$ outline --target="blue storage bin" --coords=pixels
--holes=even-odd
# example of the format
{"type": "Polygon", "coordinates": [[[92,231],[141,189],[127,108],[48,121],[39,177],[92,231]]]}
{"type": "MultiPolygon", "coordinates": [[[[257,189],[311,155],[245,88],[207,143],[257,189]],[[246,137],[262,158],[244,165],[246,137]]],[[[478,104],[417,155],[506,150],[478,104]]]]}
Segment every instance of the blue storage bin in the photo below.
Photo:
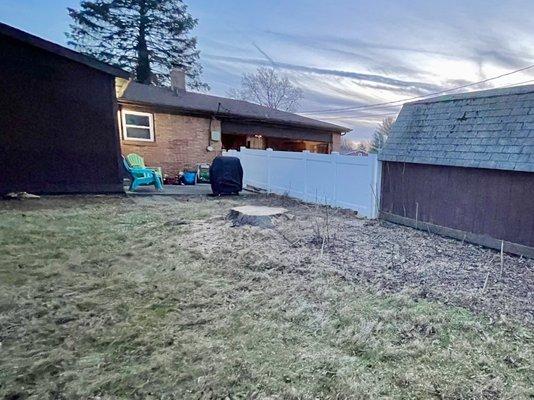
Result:
{"type": "Polygon", "coordinates": [[[196,172],[192,171],[185,171],[183,176],[183,180],[186,185],[195,185],[196,179],[196,172]]]}

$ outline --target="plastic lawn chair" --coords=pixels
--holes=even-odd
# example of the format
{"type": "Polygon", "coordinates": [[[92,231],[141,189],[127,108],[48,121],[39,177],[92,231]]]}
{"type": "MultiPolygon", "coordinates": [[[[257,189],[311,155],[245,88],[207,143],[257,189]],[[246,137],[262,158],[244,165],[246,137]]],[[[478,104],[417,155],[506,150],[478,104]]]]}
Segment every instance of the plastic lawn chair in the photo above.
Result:
{"type": "Polygon", "coordinates": [[[163,179],[162,168],[160,167],[146,167],[143,157],[135,153],[131,153],[126,156],[126,159],[130,166],[134,168],[147,168],[152,170],[156,172],[162,181],[163,179]]]}
{"type": "Polygon", "coordinates": [[[125,168],[128,173],[130,177],[131,183],[129,189],[131,191],[135,191],[140,186],[147,186],[154,185],[157,190],[163,190],[163,183],[161,177],[153,170],[148,168],[132,167],[123,156],[123,161],[125,168]]]}

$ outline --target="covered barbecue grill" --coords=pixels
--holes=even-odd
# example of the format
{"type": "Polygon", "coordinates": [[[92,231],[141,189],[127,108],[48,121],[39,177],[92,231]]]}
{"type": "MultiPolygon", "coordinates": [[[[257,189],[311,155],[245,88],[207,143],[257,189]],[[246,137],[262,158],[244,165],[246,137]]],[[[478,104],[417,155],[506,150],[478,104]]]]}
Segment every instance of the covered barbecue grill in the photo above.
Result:
{"type": "Polygon", "coordinates": [[[214,159],[209,170],[212,192],[216,195],[222,195],[237,194],[242,191],[243,171],[239,158],[227,156],[219,156],[214,159]]]}

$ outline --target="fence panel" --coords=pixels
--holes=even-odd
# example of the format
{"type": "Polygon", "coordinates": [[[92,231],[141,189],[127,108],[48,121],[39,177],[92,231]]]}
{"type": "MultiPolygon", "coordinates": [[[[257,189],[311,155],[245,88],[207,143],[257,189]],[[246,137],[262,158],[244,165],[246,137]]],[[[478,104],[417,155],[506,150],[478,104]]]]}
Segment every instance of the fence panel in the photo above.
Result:
{"type": "Polygon", "coordinates": [[[231,150],[223,154],[227,156],[234,156],[240,158],[244,171],[244,184],[278,194],[285,195],[314,203],[325,204],[355,210],[361,215],[370,218],[377,218],[380,189],[380,165],[375,154],[364,157],[345,156],[337,154],[318,154],[306,152],[291,152],[267,150],[254,150],[242,147],[240,151],[231,150]]]}

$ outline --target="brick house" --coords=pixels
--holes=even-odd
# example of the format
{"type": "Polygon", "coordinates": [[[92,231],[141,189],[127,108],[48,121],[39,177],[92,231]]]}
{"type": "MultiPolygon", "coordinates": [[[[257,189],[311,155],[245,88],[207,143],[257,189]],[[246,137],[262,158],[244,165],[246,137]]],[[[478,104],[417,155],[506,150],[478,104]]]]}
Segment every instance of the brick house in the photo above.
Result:
{"type": "Polygon", "coordinates": [[[351,129],[242,101],[186,91],[184,73],[175,69],[171,74],[172,88],[157,87],[119,79],[117,85],[121,147],[123,154],[136,153],[144,157],[147,165],[161,166],[165,175],[174,177],[181,170],[188,167],[194,167],[199,163],[209,163],[224,150],[238,149],[242,146],[259,149],[272,148],[276,150],[299,151],[307,150],[312,152],[327,153],[339,150],[341,135],[351,129]]]}

